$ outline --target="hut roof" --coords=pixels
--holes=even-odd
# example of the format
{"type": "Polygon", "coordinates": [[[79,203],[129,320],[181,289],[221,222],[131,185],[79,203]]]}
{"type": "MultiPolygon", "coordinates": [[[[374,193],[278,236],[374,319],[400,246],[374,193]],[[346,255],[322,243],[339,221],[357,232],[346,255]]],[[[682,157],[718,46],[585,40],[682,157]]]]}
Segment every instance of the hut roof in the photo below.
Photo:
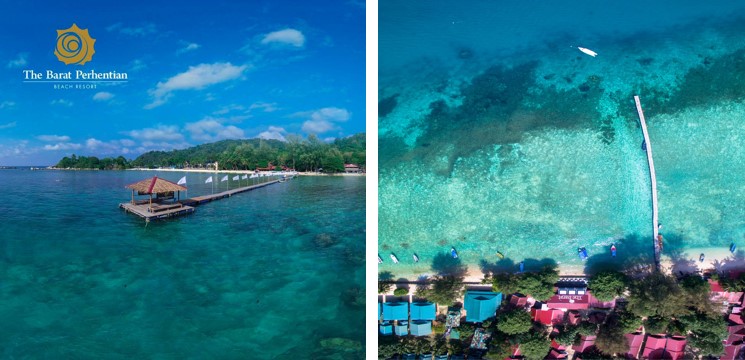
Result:
{"type": "Polygon", "coordinates": [[[135,190],[142,194],[164,193],[168,192],[177,191],[186,191],[187,188],[167,180],[161,179],[156,176],[152,178],[148,178],[124,187],[135,190]]]}

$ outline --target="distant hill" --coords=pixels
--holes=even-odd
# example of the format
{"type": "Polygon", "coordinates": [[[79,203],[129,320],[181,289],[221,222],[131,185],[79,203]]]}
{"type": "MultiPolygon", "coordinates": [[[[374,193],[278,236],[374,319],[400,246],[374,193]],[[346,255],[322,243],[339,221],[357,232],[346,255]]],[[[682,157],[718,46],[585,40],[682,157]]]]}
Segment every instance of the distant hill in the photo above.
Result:
{"type": "Polygon", "coordinates": [[[331,143],[325,143],[312,134],[306,139],[296,135],[289,135],[285,141],[257,139],[225,140],[196,146],[181,150],[161,151],[149,151],[130,161],[120,157],[99,159],[95,157],[75,156],[65,157],[55,166],[59,168],[94,169],[124,169],[134,167],[155,168],[159,167],[194,168],[213,166],[213,162],[218,162],[220,169],[241,170],[252,170],[258,168],[266,168],[270,163],[277,167],[285,166],[300,171],[311,171],[322,168],[327,172],[343,172],[345,162],[365,166],[365,157],[366,141],[364,132],[346,138],[338,139],[331,143]]]}

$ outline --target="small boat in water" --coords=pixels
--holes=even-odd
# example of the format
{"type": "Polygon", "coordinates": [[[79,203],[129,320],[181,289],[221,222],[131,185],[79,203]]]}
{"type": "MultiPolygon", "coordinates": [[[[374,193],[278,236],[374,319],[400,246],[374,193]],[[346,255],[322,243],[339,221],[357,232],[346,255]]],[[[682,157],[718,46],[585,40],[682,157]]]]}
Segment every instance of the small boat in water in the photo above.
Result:
{"type": "Polygon", "coordinates": [[[499,259],[504,259],[504,255],[502,253],[498,251],[497,254],[496,254],[499,259]]]}
{"type": "Polygon", "coordinates": [[[417,254],[415,252],[413,255],[414,262],[417,263],[419,262],[419,258],[417,254]]]}
{"type": "Polygon", "coordinates": [[[642,144],[641,146],[642,150],[646,151],[647,149],[646,140],[643,140],[642,144]]]}
{"type": "Polygon", "coordinates": [[[612,257],[616,257],[616,249],[615,244],[612,244],[611,249],[611,251],[612,257]]]}
{"type": "Polygon", "coordinates": [[[735,252],[736,248],[736,244],[733,242],[732,242],[730,247],[730,251],[733,253],[735,252]]]}
{"type": "Polygon", "coordinates": [[[581,260],[586,260],[588,256],[587,253],[587,251],[585,247],[580,247],[582,248],[578,248],[578,254],[581,260]]]}
{"type": "Polygon", "coordinates": [[[584,53],[593,57],[596,57],[598,54],[592,50],[582,47],[577,47],[577,49],[584,53]]]}
{"type": "Polygon", "coordinates": [[[703,262],[705,257],[704,253],[701,253],[699,259],[700,262],[703,262]]]}
{"type": "Polygon", "coordinates": [[[453,247],[451,247],[451,254],[453,258],[458,258],[458,255],[456,249],[453,247]]]}
{"type": "Polygon", "coordinates": [[[391,260],[395,263],[399,263],[399,261],[397,257],[392,253],[390,255],[391,260]]]}
{"type": "Polygon", "coordinates": [[[382,263],[383,262],[382,258],[378,255],[377,257],[378,259],[378,263],[382,263]]]}
{"type": "Polygon", "coordinates": [[[519,264],[519,268],[521,273],[524,272],[524,261],[521,261],[519,264]]]}

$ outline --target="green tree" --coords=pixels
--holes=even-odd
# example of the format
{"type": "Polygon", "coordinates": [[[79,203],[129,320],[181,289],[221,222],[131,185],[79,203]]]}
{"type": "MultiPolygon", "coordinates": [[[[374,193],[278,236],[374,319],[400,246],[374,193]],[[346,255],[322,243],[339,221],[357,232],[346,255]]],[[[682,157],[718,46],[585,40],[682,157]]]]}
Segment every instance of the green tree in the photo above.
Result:
{"type": "Polygon", "coordinates": [[[687,307],[688,305],[682,291],[675,278],[657,271],[633,282],[629,286],[629,295],[627,309],[640,317],[657,316],[664,318],[669,318],[690,313],[687,307]]]}
{"type": "Polygon", "coordinates": [[[641,318],[634,314],[628,311],[621,311],[616,314],[617,316],[618,327],[622,330],[623,333],[631,333],[636,331],[643,323],[641,318]]]}
{"type": "Polygon", "coordinates": [[[495,273],[491,279],[492,283],[492,287],[493,291],[497,292],[501,292],[504,294],[515,294],[518,290],[518,282],[517,275],[510,273],[495,273]]]}
{"type": "Polygon", "coordinates": [[[697,313],[681,317],[680,321],[690,332],[687,337],[688,339],[688,345],[697,350],[698,355],[716,355],[720,354],[724,351],[722,342],[728,335],[727,324],[725,319],[721,316],[716,315],[712,316],[704,313],[697,313]]]}
{"type": "Polygon", "coordinates": [[[446,275],[444,276],[434,276],[428,285],[424,285],[417,287],[416,295],[437,303],[443,305],[449,305],[453,304],[455,300],[461,296],[463,287],[463,276],[457,275],[446,275]]]}
{"type": "Polygon", "coordinates": [[[512,345],[509,341],[508,338],[500,333],[495,333],[488,345],[488,352],[484,355],[484,359],[491,360],[504,360],[512,355],[512,345]]]}
{"type": "Polygon", "coordinates": [[[394,285],[393,280],[394,276],[390,271],[379,272],[378,281],[378,293],[383,294],[388,292],[392,289],[394,285]]]}
{"type": "Polygon", "coordinates": [[[529,331],[533,324],[531,314],[521,309],[514,309],[500,314],[497,320],[497,329],[502,332],[509,335],[515,335],[524,333],[529,331]]]}
{"type": "Polygon", "coordinates": [[[588,286],[591,290],[594,297],[601,301],[609,301],[614,299],[625,291],[627,279],[624,274],[616,271],[603,271],[592,276],[588,284],[588,286]]]}
{"type": "Polygon", "coordinates": [[[698,312],[704,313],[713,316],[719,315],[719,309],[710,299],[710,284],[700,276],[691,274],[684,277],[679,281],[681,288],[686,299],[686,303],[693,309],[698,312]]]}
{"type": "Polygon", "coordinates": [[[538,301],[546,301],[555,295],[554,288],[555,283],[559,280],[559,274],[557,268],[554,266],[548,266],[537,272],[523,273],[518,278],[517,284],[518,292],[523,294],[530,295],[538,301]]]}
{"type": "Polygon", "coordinates": [[[595,343],[595,346],[604,353],[611,355],[618,353],[623,353],[627,350],[629,345],[622,329],[619,325],[618,320],[615,314],[612,314],[599,329],[595,343]]]}
{"type": "Polygon", "coordinates": [[[579,327],[575,325],[566,325],[561,328],[559,333],[554,338],[555,341],[560,344],[566,346],[570,346],[574,344],[579,334],[579,327]]]}
{"type": "Polygon", "coordinates": [[[409,289],[405,288],[396,288],[394,291],[394,295],[397,296],[401,296],[408,295],[409,293],[409,289]]]}
{"type": "Polygon", "coordinates": [[[598,327],[596,324],[588,322],[584,321],[586,322],[582,322],[578,325],[577,330],[580,335],[587,336],[596,335],[598,327]]]}
{"type": "Polygon", "coordinates": [[[646,333],[653,334],[661,334],[666,332],[670,321],[669,319],[657,316],[650,316],[644,320],[644,325],[646,333]]]}
{"type": "Polygon", "coordinates": [[[530,360],[535,359],[544,359],[550,348],[550,341],[544,332],[536,331],[530,331],[518,337],[518,341],[520,345],[520,352],[525,358],[530,360]]]}

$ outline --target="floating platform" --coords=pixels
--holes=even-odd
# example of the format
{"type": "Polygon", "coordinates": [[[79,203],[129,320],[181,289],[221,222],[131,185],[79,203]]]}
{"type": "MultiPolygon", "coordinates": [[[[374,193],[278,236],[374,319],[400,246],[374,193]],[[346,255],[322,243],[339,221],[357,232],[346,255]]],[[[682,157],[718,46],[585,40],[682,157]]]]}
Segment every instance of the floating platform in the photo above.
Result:
{"type": "Polygon", "coordinates": [[[132,213],[146,220],[146,222],[190,214],[194,212],[196,206],[213,201],[230,197],[234,195],[280,182],[278,179],[271,181],[250,186],[242,187],[224,191],[219,193],[212,194],[190,198],[167,204],[153,204],[152,206],[148,203],[120,203],[119,207],[130,213],[132,213]]]}

